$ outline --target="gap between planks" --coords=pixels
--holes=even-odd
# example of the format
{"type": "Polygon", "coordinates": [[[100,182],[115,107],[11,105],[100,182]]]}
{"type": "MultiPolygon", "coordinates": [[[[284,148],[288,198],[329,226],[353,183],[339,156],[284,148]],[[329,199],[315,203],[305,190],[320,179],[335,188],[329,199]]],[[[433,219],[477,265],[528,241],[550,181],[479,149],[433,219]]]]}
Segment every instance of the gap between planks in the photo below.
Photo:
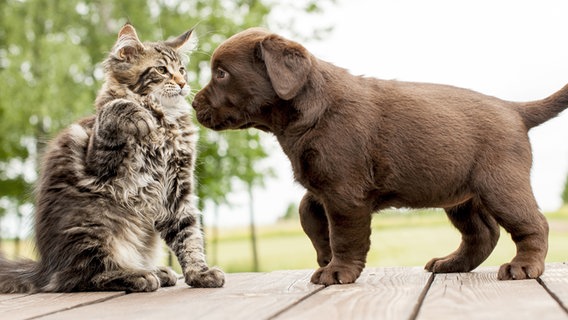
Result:
{"type": "Polygon", "coordinates": [[[499,319],[503,318],[528,319],[568,319],[568,313],[564,304],[568,301],[568,265],[559,263],[547,264],[547,269],[540,279],[505,281],[497,280],[497,267],[481,267],[470,273],[442,274],[435,274],[433,282],[414,319],[453,318],[482,319],[499,319]]]}

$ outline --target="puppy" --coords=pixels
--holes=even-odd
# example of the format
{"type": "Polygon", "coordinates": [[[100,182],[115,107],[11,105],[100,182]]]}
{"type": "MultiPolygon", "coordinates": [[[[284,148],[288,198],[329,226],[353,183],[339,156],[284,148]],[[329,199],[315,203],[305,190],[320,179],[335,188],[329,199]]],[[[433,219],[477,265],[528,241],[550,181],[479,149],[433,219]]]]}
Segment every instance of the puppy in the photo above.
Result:
{"type": "Polygon", "coordinates": [[[547,250],[548,224],[536,205],[529,179],[532,157],[527,130],[556,116],[568,106],[568,86],[544,100],[524,103],[509,102],[468,90],[444,85],[388,81],[351,75],[345,70],[316,58],[299,44],[261,29],[253,28],[234,35],[215,50],[211,59],[212,79],[195,97],[193,104],[199,123],[214,130],[256,128],[273,133],[291,162],[295,179],[308,190],[300,203],[301,225],[316,249],[319,268],[310,279],[313,283],[326,285],[353,283],[364,268],[370,244],[371,213],[390,207],[443,208],[452,223],[462,234],[461,244],[453,253],[441,258],[433,258],[424,268],[435,273],[467,272],[477,267],[490,255],[499,239],[499,225],[510,233],[517,248],[516,257],[499,268],[498,278],[502,280],[536,278],[542,274],[547,250]]]}

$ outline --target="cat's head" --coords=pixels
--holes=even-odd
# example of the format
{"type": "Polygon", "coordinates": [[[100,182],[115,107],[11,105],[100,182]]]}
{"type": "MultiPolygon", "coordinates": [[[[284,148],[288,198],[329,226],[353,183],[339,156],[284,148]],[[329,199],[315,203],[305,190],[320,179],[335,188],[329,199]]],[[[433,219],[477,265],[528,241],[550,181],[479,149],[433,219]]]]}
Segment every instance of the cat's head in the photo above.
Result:
{"type": "Polygon", "coordinates": [[[105,70],[108,79],[112,79],[116,83],[127,86],[131,91],[141,96],[152,95],[166,108],[177,107],[181,104],[186,105],[185,98],[190,92],[185,66],[188,61],[188,55],[196,44],[191,29],[178,37],[165,41],[141,43],[133,26],[127,23],[120,31],[116,42],[105,63],[105,70]]]}

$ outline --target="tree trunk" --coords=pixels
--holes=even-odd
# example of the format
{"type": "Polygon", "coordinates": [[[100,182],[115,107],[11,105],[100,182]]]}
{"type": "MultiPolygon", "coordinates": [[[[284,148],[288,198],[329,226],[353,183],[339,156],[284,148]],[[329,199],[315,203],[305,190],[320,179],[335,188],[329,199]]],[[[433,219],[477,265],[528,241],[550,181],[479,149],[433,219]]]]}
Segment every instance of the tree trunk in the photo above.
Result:
{"type": "Polygon", "coordinates": [[[251,240],[253,259],[253,271],[258,273],[259,269],[259,265],[257,247],[257,241],[255,225],[254,213],[252,185],[248,186],[249,201],[250,223],[250,228],[251,240]]]}

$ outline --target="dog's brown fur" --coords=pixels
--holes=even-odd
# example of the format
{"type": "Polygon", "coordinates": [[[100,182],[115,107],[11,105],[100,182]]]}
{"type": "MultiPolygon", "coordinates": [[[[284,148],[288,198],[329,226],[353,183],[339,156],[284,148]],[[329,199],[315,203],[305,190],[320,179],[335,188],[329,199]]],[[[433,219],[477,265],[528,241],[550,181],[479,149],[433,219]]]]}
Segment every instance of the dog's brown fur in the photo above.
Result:
{"type": "Polygon", "coordinates": [[[537,207],[530,184],[531,151],[527,131],[557,115],[568,106],[568,86],[544,100],[525,103],[508,102],[468,90],[443,85],[389,81],[353,76],[345,70],[316,58],[299,44],[255,27],[237,34],[218,47],[212,57],[212,81],[196,95],[193,103],[198,120],[207,127],[218,130],[254,127],[274,133],[292,164],[295,179],[308,190],[300,205],[300,215],[303,228],[315,247],[320,268],[312,275],[312,282],[326,285],[355,282],[364,267],[370,243],[371,213],[387,207],[444,207],[450,220],[462,234],[462,243],[456,251],[443,258],[435,258],[426,264],[426,269],[433,272],[466,272],[475,268],[487,258],[497,243],[500,224],[510,233],[518,251],[511,262],[500,266],[498,279],[515,279],[536,278],[543,273],[547,250],[548,224],[537,207]]]}

